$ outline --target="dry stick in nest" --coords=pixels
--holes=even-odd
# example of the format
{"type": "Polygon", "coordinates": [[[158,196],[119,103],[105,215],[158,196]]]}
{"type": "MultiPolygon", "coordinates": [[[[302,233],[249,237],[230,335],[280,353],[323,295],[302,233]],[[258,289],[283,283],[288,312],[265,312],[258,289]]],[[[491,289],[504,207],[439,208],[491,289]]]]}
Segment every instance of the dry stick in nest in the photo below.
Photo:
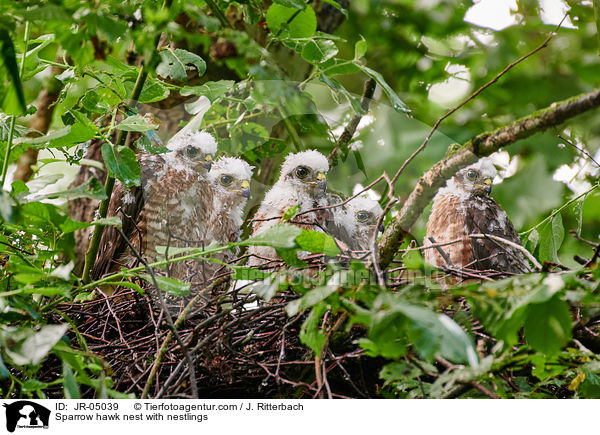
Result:
{"type": "Polygon", "coordinates": [[[318,388],[316,395],[322,398],[322,388],[325,384],[328,394],[328,398],[332,399],[331,391],[327,382],[326,375],[326,370],[324,365],[322,362],[322,356],[327,352],[330,339],[331,335],[337,331],[343,324],[347,318],[347,313],[344,312],[337,320],[336,322],[328,332],[323,346],[321,350],[320,354],[315,356],[315,372],[318,388]]]}
{"type": "MultiPolygon", "coordinates": [[[[141,398],[143,399],[148,397],[149,390],[157,373],[163,357],[167,350],[167,347],[174,335],[172,331],[170,331],[162,344],[156,355],[156,358],[143,390],[141,398]]],[[[188,303],[179,316],[173,326],[177,328],[183,321],[191,308],[203,295],[212,290],[212,289],[217,283],[216,280],[200,292],[188,303]]]]}
{"type": "Polygon", "coordinates": [[[190,368],[189,374],[194,398],[198,398],[198,392],[196,382],[196,378],[192,359],[189,351],[179,335],[168,310],[165,303],[164,298],[158,285],[154,271],[142,257],[135,247],[131,243],[128,238],[122,230],[123,229],[117,227],[118,230],[128,246],[139,261],[143,264],[150,275],[157,294],[163,312],[167,321],[168,326],[182,350],[190,368]]]}

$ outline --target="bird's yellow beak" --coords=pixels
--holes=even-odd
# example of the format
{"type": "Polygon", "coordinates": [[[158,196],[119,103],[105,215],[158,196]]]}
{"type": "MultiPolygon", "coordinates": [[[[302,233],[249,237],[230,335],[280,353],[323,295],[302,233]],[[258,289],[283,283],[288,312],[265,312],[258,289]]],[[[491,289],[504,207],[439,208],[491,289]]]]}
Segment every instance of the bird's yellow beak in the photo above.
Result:
{"type": "Polygon", "coordinates": [[[321,181],[326,179],[326,177],[324,173],[323,172],[319,172],[316,177],[317,181],[321,181]]]}
{"type": "Polygon", "coordinates": [[[211,170],[213,158],[211,154],[207,154],[204,159],[205,161],[203,165],[209,172],[211,170]]]}
{"type": "Polygon", "coordinates": [[[483,180],[484,187],[484,191],[489,195],[491,193],[492,187],[492,178],[487,178],[483,180]]]}
{"type": "Polygon", "coordinates": [[[244,198],[249,199],[251,195],[250,187],[250,183],[249,180],[242,180],[240,187],[241,194],[244,198]]]}

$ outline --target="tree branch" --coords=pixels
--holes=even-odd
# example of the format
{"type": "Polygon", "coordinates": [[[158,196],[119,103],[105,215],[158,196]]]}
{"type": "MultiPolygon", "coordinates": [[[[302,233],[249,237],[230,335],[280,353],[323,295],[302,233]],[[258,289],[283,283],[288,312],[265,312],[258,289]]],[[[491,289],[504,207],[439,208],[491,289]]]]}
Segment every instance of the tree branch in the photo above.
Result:
{"type": "Polygon", "coordinates": [[[530,136],[536,133],[558,125],[580,114],[600,106],[600,89],[596,91],[553,104],[530,115],[493,131],[483,133],[474,137],[463,145],[461,149],[448,158],[437,163],[420,178],[416,186],[404,203],[399,214],[385,231],[379,245],[381,266],[385,268],[389,264],[403,240],[404,234],[408,232],[442,185],[459,170],[475,162],[481,157],[489,155],[503,147],[530,136]]]}
{"type": "MultiPolygon", "coordinates": [[[[354,135],[363,115],[361,114],[356,114],[349,123],[344,130],[328,157],[330,166],[335,166],[337,163],[337,157],[339,152],[345,153],[348,144],[354,135]]],[[[376,87],[376,83],[374,79],[370,78],[365,81],[363,92],[361,99],[361,107],[365,113],[367,112],[376,87]]]]}

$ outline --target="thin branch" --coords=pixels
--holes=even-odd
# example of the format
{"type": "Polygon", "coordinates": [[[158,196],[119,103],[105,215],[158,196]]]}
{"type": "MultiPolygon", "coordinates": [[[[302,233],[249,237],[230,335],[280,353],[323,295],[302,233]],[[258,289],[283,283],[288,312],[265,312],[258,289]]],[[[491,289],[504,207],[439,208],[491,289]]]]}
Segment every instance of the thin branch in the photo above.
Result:
{"type": "Polygon", "coordinates": [[[579,147],[566,138],[562,136],[559,134],[557,134],[557,137],[564,143],[571,146],[589,158],[596,166],[600,167],[600,163],[599,163],[586,151],[582,148],[579,147]]]}
{"type": "Polygon", "coordinates": [[[512,68],[547,46],[551,39],[553,38],[565,19],[567,18],[568,14],[566,14],[557,26],[538,47],[508,65],[504,69],[488,82],[482,86],[459,104],[451,109],[438,119],[420,146],[408,158],[397,171],[392,181],[392,185],[394,185],[401,174],[407,166],[420,152],[424,150],[434,133],[442,122],[449,117],[459,109],[478,96],[482,92],[497,81],[512,68]]]}
{"type": "MultiPolygon", "coordinates": [[[[363,115],[357,113],[351,120],[345,128],[329,155],[328,158],[330,166],[335,166],[337,163],[338,152],[345,153],[348,144],[354,135],[363,115]]],[[[365,81],[360,106],[365,113],[368,112],[369,106],[376,88],[376,81],[370,77],[369,79],[365,81]]]]}
{"type": "Polygon", "coordinates": [[[140,262],[144,265],[150,276],[156,291],[157,296],[171,332],[175,338],[178,344],[181,348],[187,361],[189,366],[190,380],[192,390],[194,398],[198,399],[198,390],[193,362],[189,351],[177,331],[177,328],[174,323],[164,300],[164,297],[158,284],[156,278],[153,268],[149,266],[147,261],[143,258],[137,250],[131,243],[121,228],[117,228],[129,248],[140,262]]]}
{"type": "Polygon", "coordinates": [[[591,110],[600,106],[600,89],[590,93],[574,97],[564,101],[555,103],[528,116],[493,131],[480,134],[474,137],[459,150],[448,158],[437,163],[424,174],[404,203],[398,215],[385,231],[379,245],[382,266],[387,266],[391,261],[402,241],[404,233],[409,231],[423,211],[444,183],[459,170],[477,161],[480,157],[489,155],[498,150],[519,140],[529,137],[538,132],[557,126],[578,115],[591,110]]]}
{"type": "Polygon", "coordinates": [[[213,0],[206,0],[206,5],[210,8],[213,13],[218,19],[223,27],[226,28],[232,28],[232,26],[228,20],[225,15],[218,6],[217,3],[213,0]]]}
{"type": "Polygon", "coordinates": [[[493,240],[509,246],[522,252],[536,268],[538,271],[542,270],[542,266],[537,260],[526,248],[521,245],[511,241],[495,235],[489,234],[470,234],[468,237],[478,239],[491,239],[493,240]]]}

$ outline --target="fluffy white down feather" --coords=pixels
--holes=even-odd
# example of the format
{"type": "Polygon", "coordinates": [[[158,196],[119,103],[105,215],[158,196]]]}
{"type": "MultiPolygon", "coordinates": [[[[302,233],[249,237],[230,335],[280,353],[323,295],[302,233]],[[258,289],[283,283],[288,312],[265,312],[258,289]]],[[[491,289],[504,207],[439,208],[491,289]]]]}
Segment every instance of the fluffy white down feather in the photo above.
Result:
{"type": "MultiPolygon", "coordinates": [[[[319,152],[314,150],[309,150],[288,155],[282,165],[279,179],[266,194],[255,216],[259,219],[270,219],[260,222],[254,222],[254,234],[259,234],[279,223],[279,219],[271,219],[277,217],[282,216],[285,211],[294,206],[299,205],[299,213],[303,212],[321,205],[326,205],[326,202],[321,203],[325,198],[315,198],[311,186],[289,175],[299,166],[309,167],[313,172],[326,174],[329,168],[327,158],[319,152]]],[[[249,248],[249,253],[271,258],[275,257],[275,252],[271,247],[258,246],[249,248]]],[[[261,260],[251,257],[248,265],[262,264],[261,260]]],[[[311,221],[316,217],[312,212],[303,216],[304,220],[311,221]]]]}
{"type": "Polygon", "coordinates": [[[188,171],[192,169],[182,163],[181,159],[177,158],[174,152],[183,149],[188,146],[193,145],[199,147],[203,154],[214,156],[217,151],[218,144],[215,138],[210,133],[203,131],[196,131],[174,136],[167,144],[167,148],[173,152],[163,154],[166,163],[174,168],[178,170],[183,170],[188,171]]]}
{"type": "Polygon", "coordinates": [[[337,207],[333,209],[333,215],[336,226],[344,229],[348,237],[348,240],[340,240],[347,245],[356,249],[368,249],[373,232],[378,230],[374,226],[383,212],[383,210],[377,201],[371,199],[364,194],[353,199],[342,207],[337,207]],[[374,216],[367,222],[360,222],[357,217],[358,211],[365,211],[369,212],[374,216]]]}
{"type": "MultiPolygon", "coordinates": [[[[493,163],[492,159],[485,157],[479,160],[475,163],[458,171],[458,174],[466,174],[469,170],[473,169],[477,170],[481,174],[481,178],[493,178],[497,176],[497,171],[493,163]]],[[[457,183],[456,178],[454,177],[448,180],[445,187],[440,188],[434,200],[439,196],[449,194],[456,196],[461,200],[466,200],[472,193],[466,190],[464,185],[457,183]]]]}

